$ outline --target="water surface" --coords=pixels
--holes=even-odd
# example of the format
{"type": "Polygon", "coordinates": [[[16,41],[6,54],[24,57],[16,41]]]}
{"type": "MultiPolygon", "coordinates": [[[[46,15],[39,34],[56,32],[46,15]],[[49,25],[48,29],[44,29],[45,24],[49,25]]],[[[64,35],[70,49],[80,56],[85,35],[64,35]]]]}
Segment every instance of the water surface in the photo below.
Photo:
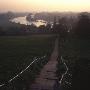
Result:
{"type": "Polygon", "coordinates": [[[26,16],[22,17],[18,17],[11,20],[9,21],[22,24],[27,25],[32,25],[33,24],[38,27],[41,25],[45,25],[46,26],[47,25],[47,21],[41,20],[32,21],[30,22],[26,20],[26,16]]]}

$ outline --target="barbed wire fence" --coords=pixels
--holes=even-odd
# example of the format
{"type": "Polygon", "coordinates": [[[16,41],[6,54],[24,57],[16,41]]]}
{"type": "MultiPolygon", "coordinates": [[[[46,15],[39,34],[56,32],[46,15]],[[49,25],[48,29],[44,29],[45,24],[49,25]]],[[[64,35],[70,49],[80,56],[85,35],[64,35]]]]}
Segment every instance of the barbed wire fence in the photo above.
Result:
{"type": "Polygon", "coordinates": [[[0,90],[25,90],[29,89],[29,87],[31,83],[31,81],[32,83],[35,78],[37,73],[38,75],[40,71],[40,70],[44,65],[45,64],[48,62],[48,57],[50,56],[46,55],[45,55],[41,57],[34,57],[32,62],[24,69],[18,74],[14,77],[7,81],[7,82],[0,85],[0,90]]]}

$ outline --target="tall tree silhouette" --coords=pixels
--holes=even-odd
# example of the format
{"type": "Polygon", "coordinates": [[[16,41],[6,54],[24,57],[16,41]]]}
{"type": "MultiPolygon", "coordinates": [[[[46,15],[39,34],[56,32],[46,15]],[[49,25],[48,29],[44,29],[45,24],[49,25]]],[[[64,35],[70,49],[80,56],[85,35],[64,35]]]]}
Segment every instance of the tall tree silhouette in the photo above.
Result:
{"type": "Polygon", "coordinates": [[[64,17],[59,19],[58,30],[59,33],[61,38],[65,39],[67,35],[67,25],[66,18],[64,17]]]}
{"type": "Polygon", "coordinates": [[[84,12],[85,13],[81,13],[79,17],[79,19],[77,25],[75,29],[75,35],[77,35],[79,37],[84,37],[82,38],[89,37],[90,37],[90,19],[88,15],[88,13],[84,12]]]}

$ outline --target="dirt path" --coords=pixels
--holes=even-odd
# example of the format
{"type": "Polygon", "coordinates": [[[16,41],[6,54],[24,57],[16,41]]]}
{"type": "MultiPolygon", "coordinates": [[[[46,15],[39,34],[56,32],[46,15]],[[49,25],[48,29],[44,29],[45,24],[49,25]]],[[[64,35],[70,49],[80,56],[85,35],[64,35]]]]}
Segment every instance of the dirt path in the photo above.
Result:
{"type": "Polygon", "coordinates": [[[57,78],[55,73],[57,69],[56,66],[58,62],[57,63],[58,53],[58,39],[56,39],[55,43],[55,47],[52,54],[50,59],[48,63],[44,66],[39,76],[36,78],[34,83],[32,84],[30,88],[32,88],[29,90],[54,90],[54,86],[56,82],[56,80],[57,78]]]}

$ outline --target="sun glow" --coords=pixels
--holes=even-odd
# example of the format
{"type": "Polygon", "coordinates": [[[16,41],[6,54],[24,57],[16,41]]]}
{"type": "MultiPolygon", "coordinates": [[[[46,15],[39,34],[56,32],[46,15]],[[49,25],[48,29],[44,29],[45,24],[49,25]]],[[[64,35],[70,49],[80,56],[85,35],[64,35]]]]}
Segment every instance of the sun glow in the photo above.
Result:
{"type": "Polygon", "coordinates": [[[90,0],[0,0],[0,10],[4,10],[9,11],[7,10],[16,11],[90,11],[90,0]]]}

